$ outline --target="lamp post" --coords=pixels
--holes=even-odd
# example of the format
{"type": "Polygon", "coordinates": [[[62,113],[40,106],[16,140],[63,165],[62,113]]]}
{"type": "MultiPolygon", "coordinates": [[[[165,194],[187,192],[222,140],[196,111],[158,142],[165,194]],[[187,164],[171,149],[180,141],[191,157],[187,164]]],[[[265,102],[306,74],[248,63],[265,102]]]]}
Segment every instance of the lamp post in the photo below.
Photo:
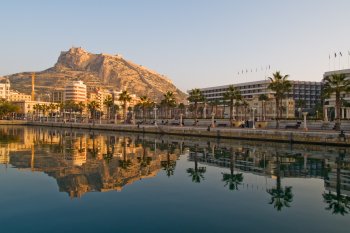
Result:
{"type": "Polygon", "coordinates": [[[304,117],[304,130],[307,131],[308,130],[307,125],[307,119],[306,119],[308,112],[304,112],[302,113],[304,117]]]}
{"type": "Polygon", "coordinates": [[[256,129],[255,126],[255,112],[256,108],[254,107],[252,108],[253,114],[253,122],[252,129],[256,129]]]}
{"type": "Polygon", "coordinates": [[[157,126],[157,112],[158,108],[156,106],[156,104],[153,110],[154,110],[154,122],[155,120],[154,125],[157,126]]]}
{"type": "Polygon", "coordinates": [[[117,124],[117,113],[115,113],[115,124],[117,124]]]}
{"type": "Polygon", "coordinates": [[[316,121],[318,118],[318,110],[316,110],[316,121]]]}
{"type": "Polygon", "coordinates": [[[301,118],[301,108],[299,106],[298,110],[299,114],[299,118],[301,118]]]}
{"type": "Polygon", "coordinates": [[[180,125],[182,128],[183,124],[183,115],[181,112],[180,117],[179,127],[180,125]]]}
{"type": "Polygon", "coordinates": [[[211,127],[214,128],[215,126],[215,119],[214,121],[215,114],[213,111],[211,114],[212,119],[211,120],[211,127]]]}

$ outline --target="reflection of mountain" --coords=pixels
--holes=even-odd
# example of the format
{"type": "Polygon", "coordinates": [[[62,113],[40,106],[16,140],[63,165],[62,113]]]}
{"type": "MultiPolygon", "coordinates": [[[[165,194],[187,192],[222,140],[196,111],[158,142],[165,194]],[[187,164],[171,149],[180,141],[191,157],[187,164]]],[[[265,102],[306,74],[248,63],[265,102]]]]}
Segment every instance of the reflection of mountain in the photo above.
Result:
{"type": "Polygon", "coordinates": [[[34,144],[30,149],[9,152],[9,163],[16,168],[43,172],[56,179],[60,191],[66,192],[72,197],[81,197],[85,192],[97,191],[101,192],[113,190],[122,190],[123,186],[130,184],[138,180],[155,176],[161,169],[164,162],[174,164],[177,158],[176,154],[180,154],[175,150],[171,154],[166,151],[137,142],[133,138],[124,137],[93,135],[79,134],[67,132],[57,132],[55,137],[59,138],[56,144],[51,144],[49,140],[34,144]],[[130,160],[130,166],[126,167],[120,166],[124,159],[130,160]],[[97,152],[93,156],[93,151],[97,152]]]}

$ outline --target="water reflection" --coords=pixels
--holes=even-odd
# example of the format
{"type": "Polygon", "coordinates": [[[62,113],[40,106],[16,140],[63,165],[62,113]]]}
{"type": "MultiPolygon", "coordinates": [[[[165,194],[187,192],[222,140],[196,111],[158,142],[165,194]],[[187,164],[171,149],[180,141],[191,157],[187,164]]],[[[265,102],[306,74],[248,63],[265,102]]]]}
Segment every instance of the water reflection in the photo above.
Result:
{"type": "Polygon", "coordinates": [[[344,160],[346,154],[344,150],[340,150],[339,155],[334,162],[336,163],[335,167],[328,164],[327,170],[327,175],[325,178],[325,183],[328,188],[328,192],[324,192],[323,195],[324,202],[327,203],[326,210],[330,210],[334,214],[342,214],[340,215],[348,214],[350,209],[350,197],[342,193],[343,190],[348,191],[347,187],[350,185],[349,181],[350,181],[349,163],[344,160]],[[333,189],[335,185],[335,190],[333,189]],[[334,173],[335,170],[335,175],[334,173]]]}
{"type": "Polygon", "coordinates": [[[315,178],[324,180],[324,192],[320,193],[325,205],[325,209],[334,214],[344,215],[350,212],[350,167],[349,148],[324,147],[316,146],[282,144],[227,140],[216,140],[148,135],[141,135],[107,133],[47,128],[13,127],[0,127],[0,163],[20,169],[26,169],[45,173],[56,180],[60,191],[68,193],[71,198],[80,197],[86,193],[95,191],[102,192],[113,190],[121,191],[125,186],[140,180],[153,177],[158,174],[170,178],[179,174],[185,174],[195,185],[205,185],[212,176],[209,170],[214,167],[218,168],[216,180],[225,191],[236,193],[244,189],[245,185],[250,185],[249,176],[262,177],[273,182],[266,183],[263,189],[267,197],[266,204],[279,211],[285,210],[289,207],[293,208],[293,203],[296,197],[295,190],[291,185],[287,185],[288,178],[300,178],[304,179],[315,178]],[[182,168],[177,167],[178,159],[185,155],[188,161],[182,168]]]}

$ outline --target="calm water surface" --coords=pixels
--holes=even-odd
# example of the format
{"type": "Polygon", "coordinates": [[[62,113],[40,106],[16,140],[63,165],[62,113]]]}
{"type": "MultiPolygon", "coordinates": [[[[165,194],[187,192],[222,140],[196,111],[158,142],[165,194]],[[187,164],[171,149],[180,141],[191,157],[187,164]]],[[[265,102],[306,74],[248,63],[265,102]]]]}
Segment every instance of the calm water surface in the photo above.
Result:
{"type": "Polygon", "coordinates": [[[349,148],[296,145],[229,140],[220,140],[163,136],[81,131],[76,130],[32,127],[4,127],[0,128],[0,231],[5,233],[18,232],[179,232],[346,232],[350,232],[350,163],[349,148]]]}

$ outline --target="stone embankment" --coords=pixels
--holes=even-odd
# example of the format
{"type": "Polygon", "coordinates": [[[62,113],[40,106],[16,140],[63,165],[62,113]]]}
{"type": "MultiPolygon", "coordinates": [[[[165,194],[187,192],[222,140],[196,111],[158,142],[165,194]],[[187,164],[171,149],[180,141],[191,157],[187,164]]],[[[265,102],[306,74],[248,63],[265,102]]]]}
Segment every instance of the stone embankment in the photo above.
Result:
{"type": "Polygon", "coordinates": [[[112,124],[96,124],[78,123],[46,122],[27,122],[26,125],[44,126],[51,127],[75,128],[79,129],[100,130],[121,131],[128,132],[163,134],[187,136],[203,137],[240,139],[262,141],[286,142],[291,143],[316,144],[322,145],[345,146],[350,146],[350,133],[340,133],[339,131],[327,130],[319,130],[305,131],[301,129],[253,129],[220,127],[214,128],[202,127],[186,126],[182,127],[178,126],[167,126],[161,125],[157,126],[151,125],[134,125],[112,124]]]}

